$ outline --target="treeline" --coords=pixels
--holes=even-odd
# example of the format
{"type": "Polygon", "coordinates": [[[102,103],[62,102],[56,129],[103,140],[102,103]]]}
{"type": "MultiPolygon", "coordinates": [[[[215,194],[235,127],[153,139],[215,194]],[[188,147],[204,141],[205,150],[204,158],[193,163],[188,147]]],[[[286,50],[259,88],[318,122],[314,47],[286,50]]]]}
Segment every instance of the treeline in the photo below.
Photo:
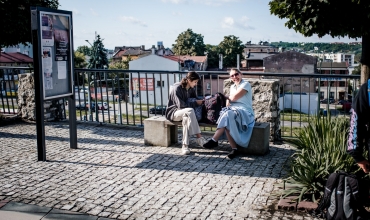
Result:
{"type": "Polygon", "coordinates": [[[315,46],[317,49],[317,53],[321,53],[322,50],[325,53],[332,53],[330,52],[337,53],[352,53],[356,54],[361,53],[362,45],[360,44],[356,44],[356,45],[344,43],[343,44],[335,43],[299,43],[293,42],[295,43],[285,42],[271,42],[270,45],[277,47],[282,47],[286,49],[287,50],[295,50],[307,52],[315,52],[315,46]]]}

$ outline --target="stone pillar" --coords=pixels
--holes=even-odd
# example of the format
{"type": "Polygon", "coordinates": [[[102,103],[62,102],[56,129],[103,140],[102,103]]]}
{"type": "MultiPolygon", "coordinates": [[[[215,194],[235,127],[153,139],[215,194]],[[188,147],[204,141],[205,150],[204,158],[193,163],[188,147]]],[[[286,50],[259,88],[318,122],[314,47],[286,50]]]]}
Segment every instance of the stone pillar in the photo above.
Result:
{"type": "MultiPolygon", "coordinates": [[[[18,74],[19,79],[18,92],[18,116],[24,119],[32,121],[36,121],[36,109],[35,96],[35,92],[34,73],[28,73],[24,74],[18,74]]],[[[64,114],[64,103],[62,98],[58,100],[46,101],[44,103],[44,113],[45,121],[50,121],[54,120],[56,121],[60,120],[65,119],[64,114]]]]}
{"type": "MultiPolygon", "coordinates": [[[[253,94],[252,95],[253,104],[253,108],[255,115],[256,122],[266,122],[270,123],[270,141],[279,140],[280,138],[280,121],[279,98],[279,79],[265,79],[247,78],[243,78],[251,84],[253,94]]],[[[231,79],[224,80],[224,94],[229,94],[230,87],[233,83],[231,79]]]]}
{"type": "Polygon", "coordinates": [[[35,95],[35,91],[34,74],[32,73],[27,73],[25,74],[19,74],[18,76],[19,80],[18,89],[18,116],[22,118],[23,119],[34,121],[36,120],[36,112],[35,95]]]}

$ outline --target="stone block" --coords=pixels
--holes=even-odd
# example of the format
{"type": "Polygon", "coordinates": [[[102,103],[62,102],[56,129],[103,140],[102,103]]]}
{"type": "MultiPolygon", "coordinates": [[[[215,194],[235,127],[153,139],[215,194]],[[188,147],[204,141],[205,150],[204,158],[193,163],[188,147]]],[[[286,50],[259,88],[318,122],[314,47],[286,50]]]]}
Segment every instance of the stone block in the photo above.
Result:
{"type": "Polygon", "coordinates": [[[292,196],[291,197],[281,198],[280,199],[278,203],[278,209],[287,210],[295,211],[297,207],[297,201],[293,199],[297,198],[292,196]]]}
{"type": "Polygon", "coordinates": [[[241,147],[237,149],[241,152],[245,154],[262,155],[268,153],[269,149],[270,126],[270,123],[262,123],[256,122],[254,127],[253,130],[251,138],[247,149],[242,147],[241,147]]]}
{"type": "Polygon", "coordinates": [[[171,130],[169,125],[167,125],[168,120],[164,117],[159,116],[155,116],[144,120],[144,143],[145,145],[156,146],[160,146],[167,147],[171,145],[171,130]]]}
{"type": "MultiPolygon", "coordinates": [[[[152,146],[160,146],[167,147],[174,143],[178,143],[178,126],[182,126],[182,122],[172,122],[168,120],[162,116],[154,116],[144,120],[144,144],[152,146]]],[[[248,148],[240,148],[240,151],[245,154],[262,155],[266,154],[269,150],[270,123],[260,123],[256,122],[253,131],[252,136],[248,148]]],[[[217,125],[208,125],[214,127],[217,125]]]]}

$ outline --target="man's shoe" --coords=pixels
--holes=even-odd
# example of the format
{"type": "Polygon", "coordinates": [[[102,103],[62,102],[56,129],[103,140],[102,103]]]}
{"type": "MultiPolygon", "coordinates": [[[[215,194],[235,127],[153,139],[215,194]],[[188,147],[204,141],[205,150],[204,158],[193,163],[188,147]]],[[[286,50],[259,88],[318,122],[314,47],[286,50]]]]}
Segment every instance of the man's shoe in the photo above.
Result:
{"type": "Polygon", "coordinates": [[[208,142],[203,145],[204,148],[210,149],[214,148],[218,146],[218,142],[217,141],[213,141],[211,138],[208,142]]]}
{"type": "Polygon", "coordinates": [[[199,137],[201,138],[196,138],[196,142],[200,147],[204,147],[203,146],[206,142],[207,141],[203,138],[205,137],[199,137]]]}
{"type": "Polygon", "coordinates": [[[183,145],[182,148],[182,154],[185,155],[189,155],[190,153],[190,151],[188,145],[183,145]]]}
{"type": "Polygon", "coordinates": [[[232,149],[232,151],[226,156],[230,159],[231,159],[235,158],[238,154],[239,153],[237,149],[232,149]]]}

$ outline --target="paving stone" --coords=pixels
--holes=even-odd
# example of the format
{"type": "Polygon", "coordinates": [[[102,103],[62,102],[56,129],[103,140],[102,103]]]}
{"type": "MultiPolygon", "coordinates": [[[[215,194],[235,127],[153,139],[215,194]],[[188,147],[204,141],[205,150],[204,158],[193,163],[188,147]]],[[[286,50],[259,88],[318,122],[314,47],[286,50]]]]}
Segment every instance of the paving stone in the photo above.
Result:
{"type": "MultiPolygon", "coordinates": [[[[294,152],[294,148],[286,144],[280,145],[270,144],[270,153],[264,156],[254,156],[246,155],[230,160],[225,159],[230,145],[225,141],[220,142],[220,146],[213,151],[193,146],[194,138],[191,139],[191,156],[181,156],[181,143],[167,148],[152,146],[144,146],[142,130],[103,125],[99,126],[86,123],[78,124],[78,149],[69,149],[69,124],[61,122],[47,122],[45,126],[46,150],[47,162],[37,162],[36,124],[14,124],[0,127],[0,177],[0,200],[19,201],[29,204],[42,205],[52,208],[70,210],[97,216],[121,219],[237,219],[241,218],[256,219],[267,216],[271,219],[289,218],[294,219],[314,219],[304,213],[291,212],[284,210],[275,210],[279,200],[270,196],[277,190],[277,186],[287,174],[285,163],[294,152]],[[240,212],[241,206],[245,210],[240,212]]],[[[211,136],[205,136],[208,140],[211,136]]]]}

